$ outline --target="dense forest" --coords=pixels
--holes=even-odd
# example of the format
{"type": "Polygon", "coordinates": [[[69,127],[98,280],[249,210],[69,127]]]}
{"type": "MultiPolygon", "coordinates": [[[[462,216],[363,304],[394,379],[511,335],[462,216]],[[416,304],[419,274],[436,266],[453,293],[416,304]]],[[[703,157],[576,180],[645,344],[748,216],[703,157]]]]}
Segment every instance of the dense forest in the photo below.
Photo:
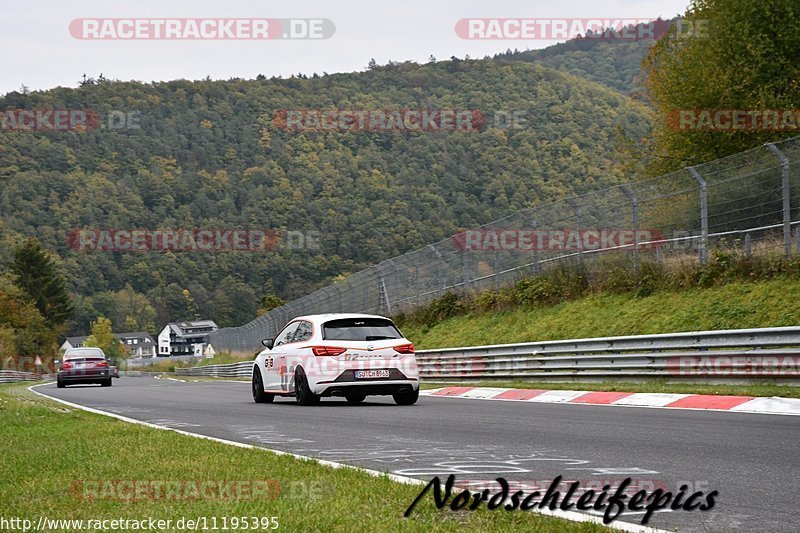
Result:
{"type": "MultiPolygon", "coordinates": [[[[0,109],[91,109],[105,126],[107,116],[135,116],[135,127],[97,127],[88,131],[0,132],[0,262],[8,264],[13,247],[24,237],[34,236],[58,255],[76,305],[69,333],[88,333],[90,322],[100,315],[111,317],[115,331],[153,329],[172,319],[211,318],[223,326],[245,323],[258,313],[264,297],[291,299],[369,265],[537,203],[627,179],[614,151],[621,137],[637,139],[649,133],[648,109],[613,88],[624,81],[612,80],[609,87],[526,60],[453,60],[369,66],[364,72],[280,79],[177,81],[150,84],[86,78],[78,88],[57,88],[42,92],[11,92],[0,99],[0,109]],[[318,245],[311,249],[280,245],[261,253],[145,252],[80,251],[71,248],[69,236],[82,229],[257,228],[313,235],[318,245]],[[469,110],[482,119],[469,131],[391,131],[295,130],[284,126],[279,117],[295,110],[469,110]]],[[[640,65],[644,51],[628,59],[640,65]]]]}
{"type": "Polygon", "coordinates": [[[495,55],[493,59],[503,61],[522,61],[531,62],[575,75],[582,78],[600,83],[636,98],[642,98],[642,60],[647,54],[654,41],[650,39],[622,40],[605,40],[584,38],[574,39],[539,50],[515,51],[508,50],[502,54],[495,55]]]}

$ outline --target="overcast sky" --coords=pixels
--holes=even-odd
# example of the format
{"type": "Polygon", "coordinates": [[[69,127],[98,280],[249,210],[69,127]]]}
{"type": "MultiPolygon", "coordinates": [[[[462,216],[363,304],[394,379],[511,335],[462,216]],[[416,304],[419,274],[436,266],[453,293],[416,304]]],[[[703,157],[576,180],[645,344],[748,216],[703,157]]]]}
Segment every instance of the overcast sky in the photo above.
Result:
{"type": "Polygon", "coordinates": [[[455,33],[455,24],[461,18],[642,18],[673,17],[684,11],[689,0],[459,0],[404,0],[389,2],[374,0],[282,0],[278,1],[139,0],[126,2],[109,0],[21,1],[4,0],[0,24],[0,94],[19,89],[22,83],[33,90],[62,86],[75,86],[83,74],[95,77],[101,73],[107,78],[144,81],[205,78],[224,79],[233,77],[252,78],[261,73],[267,76],[362,70],[373,57],[379,63],[409,60],[426,62],[431,54],[440,59],[466,56],[481,57],[510,49],[534,49],[551,45],[555,41],[535,40],[464,40],[455,33]],[[330,39],[316,40],[189,41],[185,40],[79,40],[70,35],[69,22],[81,18],[209,18],[323,18],[333,21],[336,31],[330,39]]]}

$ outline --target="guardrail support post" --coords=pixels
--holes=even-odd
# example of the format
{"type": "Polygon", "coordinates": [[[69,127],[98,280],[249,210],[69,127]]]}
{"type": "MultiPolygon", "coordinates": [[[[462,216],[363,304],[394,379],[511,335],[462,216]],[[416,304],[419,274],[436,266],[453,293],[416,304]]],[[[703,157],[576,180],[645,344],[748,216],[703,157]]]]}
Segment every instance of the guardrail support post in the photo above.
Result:
{"type": "Polygon", "coordinates": [[[709,247],[708,236],[708,198],[707,183],[697,171],[694,167],[687,167],[688,172],[693,176],[700,186],[700,206],[701,228],[701,244],[699,252],[699,256],[701,264],[706,264],[708,259],[708,251],[709,247]]]}
{"type": "Polygon", "coordinates": [[[784,248],[784,254],[786,258],[790,257],[792,252],[791,233],[791,204],[790,189],[789,168],[790,160],[772,143],[766,143],[765,146],[780,160],[782,169],[783,228],[784,248]]]}

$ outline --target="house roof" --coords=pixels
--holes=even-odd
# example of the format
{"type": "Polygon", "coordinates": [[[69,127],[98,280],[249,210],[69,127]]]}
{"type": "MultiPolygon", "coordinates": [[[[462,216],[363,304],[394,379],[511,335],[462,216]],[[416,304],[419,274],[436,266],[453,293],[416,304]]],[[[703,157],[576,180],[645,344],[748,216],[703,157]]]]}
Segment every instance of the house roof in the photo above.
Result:
{"type": "Polygon", "coordinates": [[[198,328],[206,328],[217,329],[219,326],[212,320],[192,320],[184,322],[171,322],[167,325],[174,329],[182,330],[198,328]]]}
{"type": "MultiPolygon", "coordinates": [[[[151,335],[147,332],[126,332],[124,333],[112,333],[115,337],[121,340],[132,339],[140,339],[140,344],[155,344],[155,343],[151,335]]],[[[73,347],[84,343],[88,336],[76,336],[74,337],[67,337],[65,341],[69,343],[73,347]]]]}
{"type": "Polygon", "coordinates": [[[88,337],[89,336],[76,336],[74,337],[67,337],[65,341],[69,343],[70,345],[74,347],[83,343],[88,337]]]}
{"type": "Polygon", "coordinates": [[[188,335],[203,334],[207,332],[188,332],[186,330],[204,328],[208,328],[212,331],[218,329],[217,324],[212,320],[198,320],[196,321],[189,321],[169,323],[167,326],[177,335],[183,336],[188,335]]]}

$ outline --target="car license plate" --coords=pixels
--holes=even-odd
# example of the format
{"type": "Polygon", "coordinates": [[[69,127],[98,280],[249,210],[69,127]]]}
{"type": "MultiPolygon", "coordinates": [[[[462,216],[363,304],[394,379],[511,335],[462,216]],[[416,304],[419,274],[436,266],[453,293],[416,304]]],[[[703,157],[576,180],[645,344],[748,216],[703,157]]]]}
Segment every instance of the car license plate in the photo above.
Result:
{"type": "Polygon", "coordinates": [[[362,371],[355,371],[355,379],[361,379],[384,378],[389,378],[390,374],[389,370],[366,370],[362,371]]]}

